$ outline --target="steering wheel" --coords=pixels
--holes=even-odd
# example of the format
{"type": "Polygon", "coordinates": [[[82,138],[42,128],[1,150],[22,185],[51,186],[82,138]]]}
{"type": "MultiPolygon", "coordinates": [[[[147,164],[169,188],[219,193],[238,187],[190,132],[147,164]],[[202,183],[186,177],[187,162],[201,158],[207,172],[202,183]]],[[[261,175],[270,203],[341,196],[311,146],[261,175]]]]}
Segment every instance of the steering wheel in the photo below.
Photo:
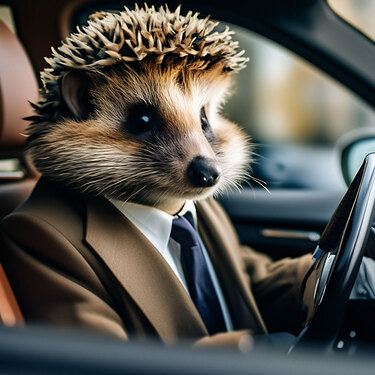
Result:
{"type": "Polygon", "coordinates": [[[316,343],[326,351],[332,350],[336,344],[345,313],[345,308],[358,273],[364,253],[375,214],[375,152],[367,156],[345,195],[341,201],[322,235],[320,242],[313,255],[314,263],[305,277],[304,286],[303,303],[307,309],[307,324],[298,337],[290,352],[294,352],[299,348],[316,343]]]}

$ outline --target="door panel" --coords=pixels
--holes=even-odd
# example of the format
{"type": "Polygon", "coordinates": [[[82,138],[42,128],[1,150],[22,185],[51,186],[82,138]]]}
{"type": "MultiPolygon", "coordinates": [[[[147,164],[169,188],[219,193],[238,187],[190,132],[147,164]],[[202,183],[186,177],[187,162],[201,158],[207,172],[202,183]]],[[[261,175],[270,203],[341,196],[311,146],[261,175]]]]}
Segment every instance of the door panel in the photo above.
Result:
{"type": "Polygon", "coordinates": [[[344,190],[331,191],[297,190],[273,190],[269,193],[262,189],[244,189],[241,193],[233,192],[221,197],[220,201],[226,210],[235,226],[242,244],[250,246],[255,249],[266,253],[275,259],[291,256],[298,256],[304,253],[312,252],[315,248],[320,236],[345,192],[344,190]]]}

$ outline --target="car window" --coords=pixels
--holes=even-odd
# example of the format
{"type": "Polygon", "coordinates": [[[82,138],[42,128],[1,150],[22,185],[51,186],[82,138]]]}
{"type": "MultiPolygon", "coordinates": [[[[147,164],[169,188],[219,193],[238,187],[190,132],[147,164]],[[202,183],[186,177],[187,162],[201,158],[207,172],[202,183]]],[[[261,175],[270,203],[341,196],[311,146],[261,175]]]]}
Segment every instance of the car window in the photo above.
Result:
{"type": "Polygon", "coordinates": [[[328,3],[335,12],[347,21],[360,30],[368,36],[374,40],[375,38],[375,24],[374,20],[375,8],[375,0],[328,0],[328,3]]]}
{"type": "Polygon", "coordinates": [[[259,155],[253,168],[256,177],[266,182],[268,187],[308,189],[322,189],[337,190],[343,188],[337,155],[334,151],[334,145],[341,136],[355,128],[373,126],[375,122],[375,114],[371,108],[348,90],[314,67],[284,48],[250,31],[231,25],[236,31],[236,37],[250,58],[247,68],[239,73],[233,95],[223,109],[224,113],[234,121],[244,126],[256,145],[256,151],[259,155]]]}
{"type": "MultiPolygon", "coordinates": [[[[251,167],[253,179],[249,181],[252,187],[259,187],[258,180],[269,188],[339,190],[344,189],[345,185],[340,173],[337,156],[334,152],[334,145],[342,135],[355,128],[372,126],[375,122],[375,114],[367,105],[342,86],[303,60],[279,45],[248,30],[235,25],[230,25],[236,32],[235,38],[250,59],[247,68],[241,71],[236,78],[232,96],[223,107],[223,114],[243,127],[250,136],[255,147],[254,160],[251,167]]],[[[89,14],[102,8],[82,7],[71,15],[69,30],[74,31],[76,25],[86,24],[89,14]]],[[[114,3],[105,3],[103,9],[122,10],[122,4],[114,3]]]]}

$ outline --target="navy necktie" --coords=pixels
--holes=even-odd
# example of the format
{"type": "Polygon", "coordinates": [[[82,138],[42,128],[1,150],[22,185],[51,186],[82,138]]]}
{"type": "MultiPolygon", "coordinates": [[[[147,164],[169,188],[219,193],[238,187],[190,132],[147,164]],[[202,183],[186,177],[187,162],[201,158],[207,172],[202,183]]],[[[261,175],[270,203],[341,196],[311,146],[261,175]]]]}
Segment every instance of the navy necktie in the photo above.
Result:
{"type": "Polygon", "coordinates": [[[225,325],[220,305],[208,269],[203,253],[199,236],[194,227],[192,214],[188,211],[184,216],[174,219],[171,233],[171,237],[181,245],[181,262],[190,295],[206,326],[209,333],[212,334],[226,331],[225,325]]]}

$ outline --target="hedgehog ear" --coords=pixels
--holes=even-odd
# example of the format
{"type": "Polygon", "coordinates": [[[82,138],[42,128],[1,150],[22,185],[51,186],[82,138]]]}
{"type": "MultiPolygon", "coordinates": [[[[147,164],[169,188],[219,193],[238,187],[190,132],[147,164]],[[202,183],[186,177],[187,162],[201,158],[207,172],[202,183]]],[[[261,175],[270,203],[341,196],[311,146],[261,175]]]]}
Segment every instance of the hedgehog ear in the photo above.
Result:
{"type": "Polygon", "coordinates": [[[79,120],[86,120],[93,110],[92,98],[90,90],[93,86],[93,79],[92,75],[85,71],[74,70],[65,74],[61,80],[60,89],[64,100],[67,106],[74,116],[79,120]]]}

